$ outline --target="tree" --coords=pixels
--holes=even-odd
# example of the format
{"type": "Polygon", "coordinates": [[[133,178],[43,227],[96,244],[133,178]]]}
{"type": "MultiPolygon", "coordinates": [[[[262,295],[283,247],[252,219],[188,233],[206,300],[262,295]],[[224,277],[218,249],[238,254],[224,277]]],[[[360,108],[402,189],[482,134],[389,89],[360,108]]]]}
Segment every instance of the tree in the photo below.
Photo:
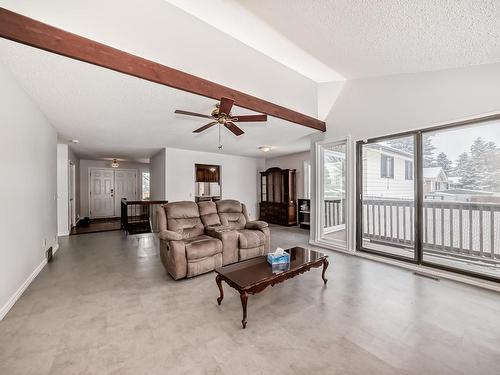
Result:
{"type": "Polygon", "coordinates": [[[399,150],[406,152],[410,154],[413,154],[414,150],[414,142],[412,137],[403,137],[405,138],[400,138],[392,140],[389,140],[387,143],[392,147],[399,150]]]}
{"type": "Polygon", "coordinates": [[[478,179],[477,187],[486,190],[494,190],[498,189],[500,184],[499,177],[500,172],[499,157],[499,150],[494,142],[485,142],[481,137],[477,137],[474,141],[470,148],[471,160],[471,173],[478,179]]]}
{"type": "Polygon", "coordinates": [[[436,160],[435,162],[436,166],[441,167],[446,174],[449,176],[452,170],[452,163],[444,152],[442,152],[437,155],[436,160]]]}
{"type": "Polygon", "coordinates": [[[464,153],[460,154],[456,162],[456,165],[453,172],[457,177],[460,177],[460,183],[466,188],[476,188],[475,184],[476,182],[474,178],[471,173],[471,160],[467,152],[462,152],[464,153]]]}
{"type": "Polygon", "coordinates": [[[424,168],[429,167],[435,167],[436,165],[436,161],[434,155],[434,153],[436,148],[432,143],[432,139],[433,135],[430,135],[426,134],[422,137],[423,147],[423,164],[424,168]]]}
{"type": "MultiPolygon", "coordinates": [[[[432,140],[433,135],[427,135],[427,134],[423,136],[423,161],[424,167],[432,167],[436,165],[434,154],[436,147],[433,145],[432,140]]],[[[413,137],[405,137],[402,138],[391,140],[387,142],[390,146],[394,148],[408,153],[414,155],[414,142],[413,137]]]]}

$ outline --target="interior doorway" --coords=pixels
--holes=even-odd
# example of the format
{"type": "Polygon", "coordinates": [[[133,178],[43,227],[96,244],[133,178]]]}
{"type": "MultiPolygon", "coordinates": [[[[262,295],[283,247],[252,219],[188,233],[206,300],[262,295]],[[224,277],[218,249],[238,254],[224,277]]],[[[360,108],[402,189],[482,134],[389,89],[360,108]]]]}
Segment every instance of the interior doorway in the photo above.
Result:
{"type": "Polygon", "coordinates": [[[122,199],[133,200],[137,200],[137,174],[136,170],[105,168],[89,168],[89,196],[90,210],[89,215],[91,219],[96,218],[103,218],[116,217],[120,216],[120,205],[122,199]]]}

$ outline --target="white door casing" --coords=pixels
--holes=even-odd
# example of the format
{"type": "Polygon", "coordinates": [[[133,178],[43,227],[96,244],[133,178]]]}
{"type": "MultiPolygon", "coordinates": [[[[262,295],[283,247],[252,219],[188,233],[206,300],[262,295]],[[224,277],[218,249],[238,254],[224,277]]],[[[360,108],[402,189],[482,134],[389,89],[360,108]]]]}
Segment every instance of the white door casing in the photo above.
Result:
{"type": "Polygon", "coordinates": [[[121,211],[121,199],[125,198],[128,200],[137,200],[137,170],[114,169],[115,176],[114,185],[115,189],[114,194],[114,216],[119,216],[121,211]]]}
{"type": "Polygon", "coordinates": [[[114,216],[114,172],[112,169],[104,168],[90,168],[89,172],[90,174],[90,198],[89,202],[90,206],[90,218],[110,217],[114,216]]]}
{"type": "Polygon", "coordinates": [[[75,166],[71,161],[69,164],[69,215],[70,221],[69,219],[70,226],[69,230],[76,225],[76,205],[75,182],[76,177],[75,172],[75,166]]]}

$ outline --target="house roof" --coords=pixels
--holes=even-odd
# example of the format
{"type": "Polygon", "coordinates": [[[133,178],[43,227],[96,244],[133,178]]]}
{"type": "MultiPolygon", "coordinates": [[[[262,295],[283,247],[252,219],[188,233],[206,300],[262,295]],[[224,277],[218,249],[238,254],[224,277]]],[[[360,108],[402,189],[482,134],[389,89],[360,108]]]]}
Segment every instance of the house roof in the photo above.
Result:
{"type": "Polygon", "coordinates": [[[426,178],[437,178],[442,172],[444,175],[444,172],[442,168],[440,167],[430,167],[426,168],[423,168],[423,177],[426,178]]]}

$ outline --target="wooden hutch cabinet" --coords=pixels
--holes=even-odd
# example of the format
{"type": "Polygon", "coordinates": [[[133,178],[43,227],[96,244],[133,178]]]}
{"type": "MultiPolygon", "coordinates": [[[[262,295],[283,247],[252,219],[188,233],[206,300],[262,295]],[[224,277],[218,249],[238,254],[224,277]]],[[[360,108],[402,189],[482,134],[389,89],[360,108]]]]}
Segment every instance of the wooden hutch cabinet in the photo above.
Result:
{"type": "Polygon", "coordinates": [[[260,219],[267,222],[286,226],[297,225],[296,196],[296,173],[295,169],[282,169],[277,167],[273,167],[261,173],[261,191],[260,214],[260,219]]]}

